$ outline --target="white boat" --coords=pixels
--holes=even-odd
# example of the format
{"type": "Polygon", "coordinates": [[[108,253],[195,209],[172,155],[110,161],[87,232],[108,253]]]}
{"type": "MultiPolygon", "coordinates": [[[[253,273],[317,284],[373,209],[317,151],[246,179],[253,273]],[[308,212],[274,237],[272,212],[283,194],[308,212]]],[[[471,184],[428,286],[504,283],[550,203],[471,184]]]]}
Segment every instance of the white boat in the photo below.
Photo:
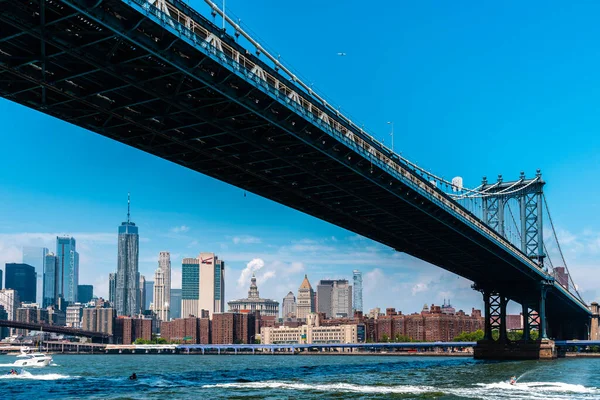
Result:
{"type": "Polygon", "coordinates": [[[48,366],[52,362],[52,358],[42,353],[29,353],[29,348],[23,348],[17,358],[13,365],[20,367],[43,367],[48,366]]]}

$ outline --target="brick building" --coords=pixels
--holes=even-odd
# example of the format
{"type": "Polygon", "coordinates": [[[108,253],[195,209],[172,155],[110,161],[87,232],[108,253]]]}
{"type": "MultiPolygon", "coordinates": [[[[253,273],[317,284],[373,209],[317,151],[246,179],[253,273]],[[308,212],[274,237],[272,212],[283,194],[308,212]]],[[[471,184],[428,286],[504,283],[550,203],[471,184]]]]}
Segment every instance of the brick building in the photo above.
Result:
{"type": "Polygon", "coordinates": [[[234,343],[234,313],[220,313],[218,314],[214,313],[212,320],[212,327],[211,340],[212,344],[230,344],[234,343]]]}
{"type": "Polygon", "coordinates": [[[106,308],[97,307],[93,308],[83,308],[82,325],[82,330],[101,332],[109,334],[114,334],[114,324],[116,313],[114,308],[106,308]]]}
{"type": "Polygon", "coordinates": [[[130,344],[139,338],[146,340],[152,340],[152,319],[124,317],[118,317],[115,321],[114,332],[116,344],[130,344]]]}
{"type": "MultiPolygon", "coordinates": [[[[48,323],[48,311],[45,309],[40,309],[35,306],[28,307],[21,307],[16,310],[16,316],[15,320],[19,322],[30,323],[48,323]]],[[[25,335],[29,333],[29,331],[25,329],[16,329],[15,332],[19,335],[25,335]]]]}
{"type": "Polygon", "coordinates": [[[232,344],[249,343],[254,342],[256,335],[256,318],[255,314],[245,313],[223,313],[219,314],[215,313],[213,316],[211,330],[211,340],[212,344],[232,344]]]}
{"type": "Polygon", "coordinates": [[[506,315],[506,320],[507,330],[511,331],[514,330],[522,330],[523,328],[523,318],[522,314],[519,314],[515,315],[506,315]]]}
{"type": "Polygon", "coordinates": [[[161,337],[170,342],[177,342],[195,344],[210,344],[210,333],[211,321],[207,318],[202,318],[188,317],[161,323],[161,337]]]}
{"type": "Polygon", "coordinates": [[[464,332],[473,332],[484,328],[484,320],[481,315],[481,311],[473,309],[471,315],[465,314],[462,310],[452,314],[439,306],[433,305],[429,307],[425,306],[421,312],[409,315],[404,315],[393,308],[386,309],[385,315],[380,315],[376,318],[366,318],[361,321],[365,326],[365,332],[366,340],[374,342],[395,341],[397,337],[408,338],[415,341],[451,341],[457,336],[464,332]]]}

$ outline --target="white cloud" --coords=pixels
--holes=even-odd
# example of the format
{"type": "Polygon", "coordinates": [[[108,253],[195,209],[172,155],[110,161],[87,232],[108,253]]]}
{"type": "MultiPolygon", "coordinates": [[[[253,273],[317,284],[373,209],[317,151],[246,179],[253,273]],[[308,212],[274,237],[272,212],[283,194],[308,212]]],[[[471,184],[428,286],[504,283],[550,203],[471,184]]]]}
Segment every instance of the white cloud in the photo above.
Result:
{"type": "Polygon", "coordinates": [[[304,271],[305,268],[303,263],[301,262],[292,262],[287,270],[290,273],[296,273],[304,271]]]}
{"type": "Polygon", "coordinates": [[[428,289],[428,285],[425,283],[421,283],[423,282],[419,283],[418,283],[412,287],[412,294],[414,297],[417,293],[425,291],[428,289]]]}
{"type": "Polygon", "coordinates": [[[260,238],[248,235],[240,235],[242,236],[237,236],[232,238],[233,243],[237,245],[238,244],[255,244],[262,243],[262,241],[260,238]]]}
{"type": "Polygon", "coordinates": [[[169,230],[173,233],[185,233],[189,231],[190,229],[189,227],[185,225],[181,225],[181,226],[174,227],[169,230]]]}
{"type": "Polygon", "coordinates": [[[252,274],[259,270],[263,268],[265,264],[263,260],[259,258],[255,258],[248,262],[246,266],[241,272],[237,282],[239,287],[245,286],[248,282],[252,274]]]}
{"type": "Polygon", "coordinates": [[[385,277],[383,272],[380,268],[376,268],[364,274],[363,279],[363,290],[365,294],[369,294],[375,292],[380,285],[385,282],[385,277]]]}
{"type": "Polygon", "coordinates": [[[267,281],[267,280],[276,276],[276,272],[274,271],[267,271],[266,273],[261,276],[261,282],[263,283],[267,281]]]}

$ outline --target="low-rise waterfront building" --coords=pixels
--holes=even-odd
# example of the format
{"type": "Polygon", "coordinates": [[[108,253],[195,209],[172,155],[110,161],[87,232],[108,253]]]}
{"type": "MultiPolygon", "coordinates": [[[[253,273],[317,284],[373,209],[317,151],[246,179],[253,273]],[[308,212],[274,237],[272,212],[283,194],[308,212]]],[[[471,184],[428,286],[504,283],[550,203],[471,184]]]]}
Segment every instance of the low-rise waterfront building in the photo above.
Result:
{"type": "Polygon", "coordinates": [[[358,324],[322,326],[320,324],[320,315],[312,313],[307,316],[307,324],[297,327],[280,326],[276,328],[272,327],[263,327],[261,330],[261,343],[268,344],[308,344],[339,343],[347,344],[352,343],[358,343],[358,324]]]}

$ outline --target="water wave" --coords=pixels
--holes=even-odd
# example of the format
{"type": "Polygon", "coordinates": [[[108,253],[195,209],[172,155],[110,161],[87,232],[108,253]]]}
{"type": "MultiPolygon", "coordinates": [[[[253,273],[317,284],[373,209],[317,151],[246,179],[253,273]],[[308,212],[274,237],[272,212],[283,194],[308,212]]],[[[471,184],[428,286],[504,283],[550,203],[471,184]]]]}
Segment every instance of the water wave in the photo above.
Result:
{"type": "Polygon", "coordinates": [[[436,393],[482,399],[507,399],[511,398],[532,399],[560,399],[571,398],[575,394],[598,396],[600,392],[597,388],[591,388],[581,385],[558,382],[530,382],[511,385],[507,382],[485,383],[479,383],[472,386],[459,388],[437,387],[422,385],[398,385],[390,386],[360,385],[347,383],[315,384],[280,381],[257,381],[253,382],[238,382],[204,385],[203,388],[239,389],[262,390],[267,389],[347,393],[378,394],[412,394],[416,395],[436,393]]]}
{"type": "Polygon", "coordinates": [[[410,385],[394,386],[376,386],[360,385],[345,383],[317,384],[309,384],[293,382],[286,382],[270,381],[262,382],[258,381],[256,382],[244,382],[228,383],[209,385],[204,385],[203,388],[228,388],[251,389],[277,389],[300,390],[305,390],[325,392],[348,392],[380,394],[401,393],[410,393],[414,394],[431,392],[440,390],[435,388],[426,386],[414,386],[410,385]]]}
{"type": "Polygon", "coordinates": [[[582,385],[564,383],[560,382],[531,382],[517,383],[513,386],[507,382],[496,382],[498,383],[484,384],[478,384],[476,385],[486,389],[499,389],[515,391],[523,391],[530,392],[528,391],[558,393],[586,393],[590,394],[599,393],[598,389],[594,388],[589,388],[582,385]]]}
{"type": "Polygon", "coordinates": [[[0,379],[8,379],[12,380],[14,379],[35,380],[41,380],[48,381],[66,379],[74,379],[79,377],[57,374],[32,374],[27,371],[22,371],[17,375],[12,375],[8,374],[4,375],[0,375],[0,379]]]}

